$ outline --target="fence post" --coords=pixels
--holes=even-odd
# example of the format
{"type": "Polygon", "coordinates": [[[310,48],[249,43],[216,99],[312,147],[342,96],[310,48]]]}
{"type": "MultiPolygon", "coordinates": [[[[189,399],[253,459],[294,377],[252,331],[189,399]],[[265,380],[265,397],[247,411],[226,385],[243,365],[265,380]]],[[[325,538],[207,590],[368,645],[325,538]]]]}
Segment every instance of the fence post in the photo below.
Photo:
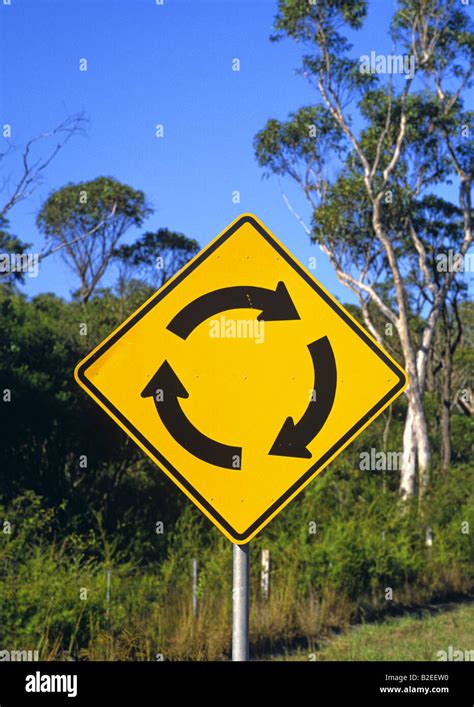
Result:
{"type": "Polygon", "coordinates": [[[197,558],[193,558],[193,569],[192,592],[192,609],[193,617],[195,617],[197,610],[197,593],[198,571],[198,563],[197,558]]]}
{"type": "Polygon", "coordinates": [[[107,620],[109,623],[110,619],[110,586],[111,574],[111,570],[108,568],[106,571],[106,614],[107,620]]]}
{"type": "Polygon", "coordinates": [[[270,591],[270,552],[267,548],[262,550],[261,565],[261,595],[264,600],[268,600],[270,591]]]}

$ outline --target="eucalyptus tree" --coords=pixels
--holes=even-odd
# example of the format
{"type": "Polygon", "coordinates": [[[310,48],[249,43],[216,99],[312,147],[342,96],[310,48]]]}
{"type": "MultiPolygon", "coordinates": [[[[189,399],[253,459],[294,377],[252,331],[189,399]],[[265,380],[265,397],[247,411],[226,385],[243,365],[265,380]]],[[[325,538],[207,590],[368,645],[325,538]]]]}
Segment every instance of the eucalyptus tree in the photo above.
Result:
{"type": "Polygon", "coordinates": [[[79,279],[79,298],[84,304],[88,301],[112,261],[120,240],[130,227],[140,227],[151,211],[145,200],[144,192],[136,190],[109,177],[100,177],[91,181],[67,185],[51,194],[42,207],[37,218],[37,226],[44,235],[51,253],[59,250],[63,259],[79,279]]]}
{"type": "Polygon", "coordinates": [[[271,119],[255,139],[256,158],[267,172],[290,177],[299,184],[311,208],[311,225],[293,211],[332,263],[340,281],[357,296],[366,326],[381,344],[396,331],[409,379],[400,489],[403,498],[416,493],[416,470],[421,497],[430,482],[431,453],[423,397],[426,386],[427,367],[437,322],[457,272],[452,268],[440,275],[435,258],[437,248],[453,247],[462,260],[472,242],[471,192],[473,169],[470,127],[472,113],[464,108],[463,94],[472,84],[474,40],[466,10],[455,0],[400,0],[387,31],[399,54],[392,54],[367,70],[367,57],[354,56],[347,35],[360,29],[367,17],[366,0],[279,0],[273,40],[289,37],[308,48],[300,71],[315,90],[315,104],[293,112],[286,121],[271,119]],[[437,198],[441,187],[456,180],[459,197],[457,205],[437,198]],[[448,222],[434,240],[441,212],[448,222]],[[384,325],[377,327],[371,314],[376,307],[384,325]],[[422,302],[416,317],[415,302],[422,302]],[[396,66],[403,75],[393,74],[396,66]]]}
{"type": "Polygon", "coordinates": [[[187,261],[199,251],[199,243],[183,234],[172,231],[166,228],[161,228],[156,231],[144,233],[141,237],[131,244],[123,244],[114,252],[114,257],[119,264],[121,275],[121,280],[126,281],[132,279],[139,280],[155,289],[160,287],[179,270],[185,265],[187,261]]]}

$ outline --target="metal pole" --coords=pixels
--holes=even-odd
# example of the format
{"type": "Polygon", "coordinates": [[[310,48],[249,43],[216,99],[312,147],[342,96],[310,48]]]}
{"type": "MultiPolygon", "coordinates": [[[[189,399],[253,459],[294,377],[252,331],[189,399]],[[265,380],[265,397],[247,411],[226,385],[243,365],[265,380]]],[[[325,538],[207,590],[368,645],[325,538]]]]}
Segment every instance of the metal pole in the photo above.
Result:
{"type": "Polygon", "coordinates": [[[249,544],[241,545],[233,544],[233,623],[232,646],[232,661],[247,661],[249,657],[249,544]]]}

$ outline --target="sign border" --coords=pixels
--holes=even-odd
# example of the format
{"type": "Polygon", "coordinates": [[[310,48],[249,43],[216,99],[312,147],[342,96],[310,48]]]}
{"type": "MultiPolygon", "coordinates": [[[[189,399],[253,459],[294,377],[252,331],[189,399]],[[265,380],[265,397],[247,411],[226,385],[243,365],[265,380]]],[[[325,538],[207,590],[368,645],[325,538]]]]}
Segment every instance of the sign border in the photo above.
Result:
{"type": "Polygon", "coordinates": [[[78,364],[74,373],[76,380],[152,459],[224,533],[233,542],[240,544],[247,543],[285,506],[339,453],[377,416],[408,386],[407,374],[330,294],[302,267],[294,257],[266,228],[253,214],[243,214],[236,219],[182,269],[78,364]],[[250,223],[255,229],[274,249],[341,318],[397,376],[398,380],[394,387],[354,425],[283,494],[255,521],[243,533],[238,533],[164,456],[134,426],[85,376],[87,369],[106,351],[117,342],[120,338],[241,227],[245,223],[250,223]]]}

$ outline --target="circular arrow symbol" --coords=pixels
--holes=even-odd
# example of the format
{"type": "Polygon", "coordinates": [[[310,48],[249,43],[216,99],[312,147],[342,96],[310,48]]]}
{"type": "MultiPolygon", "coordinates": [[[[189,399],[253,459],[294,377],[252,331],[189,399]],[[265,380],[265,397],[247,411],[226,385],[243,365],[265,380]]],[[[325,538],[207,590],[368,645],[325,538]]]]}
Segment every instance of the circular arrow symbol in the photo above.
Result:
{"type": "Polygon", "coordinates": [[[187,418],[181,408],[177,398],[188,398],[189,394],[168,362],[165,361],[148,383],[140,395],[144,398],[153,397],[158,414],[168,431],[179,444],[192,454],[213,465],[231,469],[241,469],[242,448],[223,444],[215,441],[200,432],[187,418]]]}
{"type": "Polygon", "coordinates": [[[275,290],[260,287],[248,286],[238,286],[219,289],[205,294],[195,299],[186,306],[175,316],[166,328],[183,339],[187,338],[198,325],[210,317],[227,310],[246,308],[261,310],[257,318],[260,321],[275,321],[296,320],[300,318],[287,289],[283,282],[279,282],[275,290]]]}
{"type": "Polygon", "coordinates": [[[325,336],[307,345],[312,359],[315,376],[315,381],[310,402],[301,419],[296,424],[292,417],[288,417],[284,423],[269,453],[271,455],[307,458],[311,458],[311,454],[307,448],[308,444],[316,437],[328,418],[334,402],[337,382],[337,373],[335,359],[329,339],[325,336]],[[317,368],[321,374],[316,375],[317,368]]]}
{"type": "MultiPolygon", "coordinates": [[[[158,415],[168,431],[179,444],[193,455],[215,466],[240,470],[242,465],[242,447],[227,445],[216,441],[201,433],[186,417],[178,401],[179,398],[188,398],[189,394],[168,362],[164,362],[141,392],[141,398],[153,397],[158,415]]],[[[287,417],[270,450],[268,455],[307,458],[312,456],[307,447],[323,427],[331,411],[334,401],[337,382],[336,362],[329,339],[325,336],[308,345],[314,368],[314,386],[309,404],[301,419],[296,424],[292,417],[287,417]],[[317,376],[316,369],[322,372],[317,376]]],[[[280,280],[275,290],[260,287],[240,286],[219,289],[202,295],[184,307],[172,320],[167,329],[185,340],[198,325],[215,314],[231,309],[248,308],[262,310],[257,319],[261,321],[280,321],[300,319],[286,286],[280,280]]]]}

